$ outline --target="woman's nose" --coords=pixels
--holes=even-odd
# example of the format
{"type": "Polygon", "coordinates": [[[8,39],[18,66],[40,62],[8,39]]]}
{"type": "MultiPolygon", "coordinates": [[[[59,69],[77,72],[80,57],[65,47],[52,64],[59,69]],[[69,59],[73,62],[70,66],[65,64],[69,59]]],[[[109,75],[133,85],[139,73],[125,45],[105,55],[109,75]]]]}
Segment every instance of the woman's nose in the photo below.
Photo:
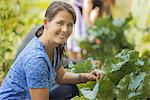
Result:
{"type": "Polygon", "coordinates": [[[64,32],[67,32],[68,30],[67,24],[66,26],[65,24],[62,28],[63,33],[64,32]]]}

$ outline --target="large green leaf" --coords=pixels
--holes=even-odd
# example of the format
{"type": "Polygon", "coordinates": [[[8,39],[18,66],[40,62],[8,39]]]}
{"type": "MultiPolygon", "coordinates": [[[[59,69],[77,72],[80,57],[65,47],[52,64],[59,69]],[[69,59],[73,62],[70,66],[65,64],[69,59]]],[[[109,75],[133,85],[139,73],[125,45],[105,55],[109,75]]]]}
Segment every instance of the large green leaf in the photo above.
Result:
{"type": "Polygon", "coordinates": [[[128,84],[129,84],[131,79],[130,76],[131,75],[126,75],[119,83],[116,87],[117,87],[116,94],[117,92],[117,99],[119,100],[126,99],[124,100],[128,99],[129,92],[128,89],[128,84]]]}
{"type": "Polygon", "coordinates": [[[139,74],[131,77],[131,81],[128,87],[128,90],[135,91],[136,91],[136,90],[140,85],[141,83],[142,85],[142,81],[143,82],[146,75],[146,73],[139,73],[139,74]]]}
{"type": "Polygon", "coordinates": [[[122,50],[122,52],[118,54],[108,62],[106,62],[104,67],[103,68],[104,73],[107,73],[107,75],[112,82],[116,85],[117,85],[120,80],[126,75],[132,73],[130,72],[134,72],[140,67],[137,65],[136,64],[138,57],[138,52],[131,50],[124,49],[126,50],[122,50]]]}
{"type": "Polygon", "coordinates": [[[99,80],[100,84],[99,89],[99,93],[98,91],[97,97],[101,100],[112,100],[116,97],[115,90],[115,85],[110,81],[112,80],[110,80],[106,77],[105,77],[101,80],[99,80]]]}
{"type": "Polygon", "coordinates": [[[98,79],[93,89],[92,90],[92,91],[87,88],[81,88],[80,90],[85,98],[92,99],[92,100],[96,98],[98,90],[99,90],[99,82],[98,79]]]}

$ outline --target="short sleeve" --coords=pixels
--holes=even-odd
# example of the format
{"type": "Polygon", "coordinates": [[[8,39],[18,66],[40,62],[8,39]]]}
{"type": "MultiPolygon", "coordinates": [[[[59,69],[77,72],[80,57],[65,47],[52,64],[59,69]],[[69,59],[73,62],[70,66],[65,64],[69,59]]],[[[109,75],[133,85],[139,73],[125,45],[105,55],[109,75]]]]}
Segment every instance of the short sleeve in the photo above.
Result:
{"type": "Polygon", "coordinates": [[[26,79],[28,88],[48,88],[49,86],[48,77],[49,79],[49,74],[48,65],[45,59],[41,57],[34,57],[32,58],[26,63],[25,68],[26,79]]]}

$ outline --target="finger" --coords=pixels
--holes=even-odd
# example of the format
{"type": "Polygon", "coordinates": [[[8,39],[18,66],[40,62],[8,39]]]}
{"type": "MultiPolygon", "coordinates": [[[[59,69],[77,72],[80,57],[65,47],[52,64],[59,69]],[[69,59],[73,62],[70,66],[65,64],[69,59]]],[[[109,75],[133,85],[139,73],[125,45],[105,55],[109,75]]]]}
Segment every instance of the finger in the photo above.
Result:
{"type": "Polygon", "coordinates": [[[94,72],[96,75],[101,74],[101,71],[99,69],[95,69],[97,70],[94,70],[94,72]]]}
{"type": "Polygon", "coordinates": [[[97,78],[98,79],[102,78],[101,75],[102,77],[102,72],[99,70],[97,70],[95,71],[97,78]]]}
{"type": "Polygon", "coordinates": [[[92,75],[94,78],[96,80],[100,78],[100,73],[99,73],[95,71],[92,73],[92,75]]]}
{"type": "Polygon", "coordinates": [[[93,81],[97,80],[97,76],[94,76],[94,74],[91,78],[92,82],[93,81]]]}
{"type": "Polygon", "coordinates": [[[97,76],[93,74],[90,74],[88,78],[90,81],[95,81],[97,78],[97,76]]]}

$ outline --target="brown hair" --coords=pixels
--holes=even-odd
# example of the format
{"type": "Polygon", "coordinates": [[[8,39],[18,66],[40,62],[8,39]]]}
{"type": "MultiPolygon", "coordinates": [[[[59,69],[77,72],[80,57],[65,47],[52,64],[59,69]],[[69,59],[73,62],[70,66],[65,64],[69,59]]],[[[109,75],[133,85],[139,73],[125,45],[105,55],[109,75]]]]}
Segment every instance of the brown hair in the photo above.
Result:
{"type": "MultiPolygon", "coordinates": [[[[51,3],[48,7],[45,14],[45,18],[49,21],[54,20],[52,19],[56,16],[55,15],[61,11],[65,11],[65,10],[71,13],[74,21],[74,25],[76,21],[76,15],[74,10],[72,6],[71,5],[64,2],[59,1],[55,1],[51,3]]],[[[64,57],[65,53],[66,44],[61,44],[55,49],[57,50],[57,54],[56,65],[57,67],[58,55],[59,53],[61,58],[61,60],[63,55],[64,57]]],[[[36,36],[39,37],[43,34],[44,26],[41,26],[35,33],[36,36]]]]}
{"type": "Polygon", "coordinates": [[[73,17],[74,23],[76,22],[76,17],[75,12],[71,5],[64,2],[59,1],[55,1],[51,3],[47,9],[45,14],[45,18],[49,21],[51,21],[57,13],[63,10],[66,10],[71,13],[73,17]]]}

